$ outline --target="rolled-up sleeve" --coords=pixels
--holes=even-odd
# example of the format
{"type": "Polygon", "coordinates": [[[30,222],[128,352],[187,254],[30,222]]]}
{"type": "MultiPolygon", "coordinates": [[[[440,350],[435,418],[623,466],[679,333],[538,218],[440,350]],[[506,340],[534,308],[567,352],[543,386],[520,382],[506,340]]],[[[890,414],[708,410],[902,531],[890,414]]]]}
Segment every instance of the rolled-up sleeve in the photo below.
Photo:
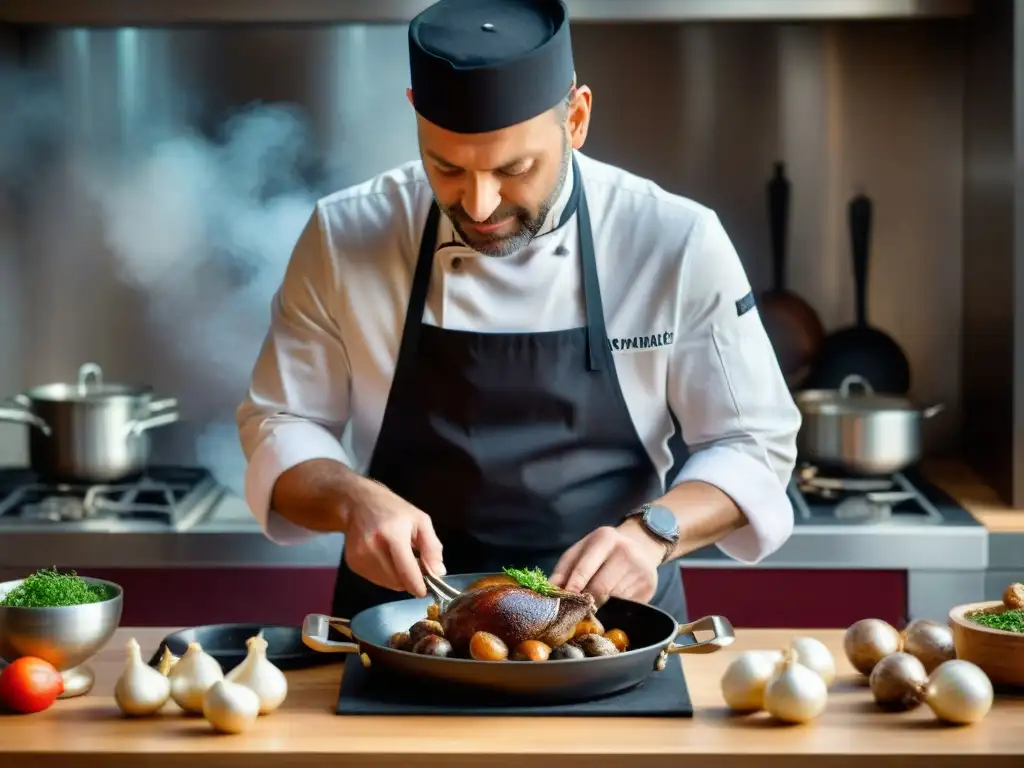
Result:
{"type": "Polygon", "coordinates": [[[237,410],[236,417],[242,447],[248,463],[245,478],[245,500],[267,537],[280,544],[296,544],[314,537],[318,534],[291,523],[271,508],[271,499],[274,486],[281,473],[307,460],[328,458],[353,466],[340,441],[349,417],[350,368],[344,344],[335,321],[335,266],[324,236],[321,216],[318,209],[311,217],[295,245],[282,284],[272,300],[269,329],[256,362],[247,394],[237,410]]]}
{"type": "Polygon", "coordinates": [[[786,492],[796,461],[796,436],[802,422],[756,308],[752,306],[751,287],[739,258],[717,215],[706,210],[690,235],[683,260],[680,287],[682,297],[668,378],[669,404],[679,422],[691,456],[672,484],[701,480],[728,494],[746,516],[748,524],[717,542],[718,548],[740,562],[755,563],[776,551],[793,534],[793,508],[786,492]]]}

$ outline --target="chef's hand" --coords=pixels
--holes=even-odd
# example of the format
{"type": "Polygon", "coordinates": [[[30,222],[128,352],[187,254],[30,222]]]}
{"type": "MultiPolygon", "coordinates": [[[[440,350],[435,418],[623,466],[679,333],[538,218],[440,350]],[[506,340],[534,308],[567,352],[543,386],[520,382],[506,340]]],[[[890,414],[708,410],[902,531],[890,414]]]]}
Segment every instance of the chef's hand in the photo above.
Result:
{"type": "Polygon", "coordinates": [[[614,596],[646,603],[654,596],[658,581],[657,569],[665,555],[665,546],[648,535],[632,518],[618,527],[604,527],[597,529],[566,551],[557,563],[549,580],[554,585],[572,592],[587,592],[595,597],[599,605],[614,596]]]}
{"type": "Polygon", "coordinates": [[[437,537],[429,516],[382,485],[370,481],[360,484],[359,491],[348,498],[344,550],[345,560],[352,571],[379,586],[398,591],[406,591],[421,598],[428,593],[413,549],[418,550],[423,560],[433,573],[440,576],[445,574],[442,556],[442,545],[437,537]]]}

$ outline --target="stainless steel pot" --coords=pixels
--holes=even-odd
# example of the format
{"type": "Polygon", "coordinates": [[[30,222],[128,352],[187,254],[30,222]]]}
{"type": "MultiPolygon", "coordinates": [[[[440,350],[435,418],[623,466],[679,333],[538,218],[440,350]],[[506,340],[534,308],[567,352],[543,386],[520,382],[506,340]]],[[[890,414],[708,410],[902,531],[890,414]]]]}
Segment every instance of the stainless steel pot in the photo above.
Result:
{"type": "Polygon", "coordinates": [[[103,483],[119,481],[145,470],[150,454],[149,430],[176,422],[179,418],[176,398],[155,400],[150,387],[104,383],[101,367],[93,363],[86,363],[79,368],[77,384],[55,383],[39,386],[11,398],[12,405],[0,408],[0,421],[23,423],[32,427],[29,437],[29,452],[32,469],[50,481],[103,483]]]}
{"type": "Polygon", "coordinates": [[[800,459],[821,468],[836,468],[862,475],[884,475],[899,471],[917,462],[921,455],[921,422],[944,410],[942,403],[922,409],[904,397],[875,394],[869,382],[860,376],[850,375],[843,380],[839,390],[807,390],[796,393],[794,398],[804,420],[796,441],[800,459]]]}

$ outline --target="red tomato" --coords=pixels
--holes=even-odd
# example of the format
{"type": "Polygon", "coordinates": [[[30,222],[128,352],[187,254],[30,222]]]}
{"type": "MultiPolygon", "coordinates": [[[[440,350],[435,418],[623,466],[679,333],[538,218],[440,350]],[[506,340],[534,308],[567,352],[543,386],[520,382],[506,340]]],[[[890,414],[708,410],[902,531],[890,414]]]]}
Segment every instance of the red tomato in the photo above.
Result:
{"type": "Polygon", "coordinates": [[[59,672],[49,663],[36,657],[22,657],[9,664],[0,674],[0,704],[13,711],[26,714],[43,711],[52,705],[55,700],[64,690],[63,680],[59,672]]]}

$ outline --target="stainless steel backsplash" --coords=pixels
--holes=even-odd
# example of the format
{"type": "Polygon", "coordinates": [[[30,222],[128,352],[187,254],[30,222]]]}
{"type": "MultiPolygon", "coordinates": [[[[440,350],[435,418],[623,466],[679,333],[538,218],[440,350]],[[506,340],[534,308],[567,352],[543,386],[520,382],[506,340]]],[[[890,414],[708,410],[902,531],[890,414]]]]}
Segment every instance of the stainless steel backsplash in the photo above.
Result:
{"type": "MultiPolygon", "coordinates": [[[[230,486],[239,489],[243,464],[232,417],[264,333],[269,301],[315,197],[417,156],[414,117],[404,95],[408,80],[404,25],[332,27],[230,26],[170,29],[45,30],[19,35],[24,62],[17,70],[0,57],[0,94],[18,90],[13,119],[0,120],[0,387],[12,393],[31,384],[71,378],[82,361],[99,362],[111,378],[144,381],[181,400],[185,422],[153,434],[160,460],[209,463],[230,486]]],[[[770,272],[764,186],[774,160],[786,161],[793,184],[789,284],[816,306],[830,330],[853,321],[853,292],[845,204],[859,190],[876,201],[869,292],[869,320],[894,335],[910,354],[916,398],[949,403],[949,411],[929,427],[928,448],[935,453],[955,447],[959,432],[965,34],[962,20],[830,24],[578,24],[573,31],[579,78],[595,90],[593,126],[585,151],[718,209],[758,290],[768,287],[770,272]]],[[[0,423],[0,463],[23,461],[24,429],[0,423]]],[[[0,29],[0,50],[14,51],[14,37],[0,29]]]]}

